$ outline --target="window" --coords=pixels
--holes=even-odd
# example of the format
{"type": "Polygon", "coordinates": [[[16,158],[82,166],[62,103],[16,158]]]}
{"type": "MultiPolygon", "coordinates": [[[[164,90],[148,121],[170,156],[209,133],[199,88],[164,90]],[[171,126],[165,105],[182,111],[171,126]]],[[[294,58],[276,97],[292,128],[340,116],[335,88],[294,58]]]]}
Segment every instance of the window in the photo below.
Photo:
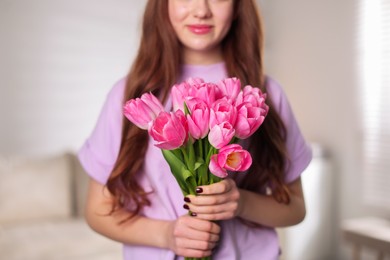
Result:
{"type": "Polygon", "coordinates": [[[360,42],[359,49],[360,65],[361,107],[362,126],[363,136],[362,140],[363,148],[363,194],[365,201],[370,205],[384,207],[390,209],[390,0],[361,0],[360,11],[360,42]]]}

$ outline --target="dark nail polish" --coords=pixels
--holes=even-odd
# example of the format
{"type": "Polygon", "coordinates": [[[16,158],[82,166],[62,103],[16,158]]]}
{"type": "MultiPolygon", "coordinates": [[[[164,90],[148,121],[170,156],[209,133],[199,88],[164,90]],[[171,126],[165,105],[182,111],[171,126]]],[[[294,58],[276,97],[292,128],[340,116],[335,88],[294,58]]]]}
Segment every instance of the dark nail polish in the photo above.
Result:
{"type": "Polygon", "coordinates": [[[202,193],[203,191],[204,190],[200,187],[199,187],[197,188],[196,189],[196,193],[202,193]]]}
{"type": "Polygon", "coordinates": [[[184,197],[184,201],[188,203],[192,202],[191,201],[190,198],[186,197],[184,197]]]}
{"type": "Polygon", "coordinates": [[[194,217],[197,216],[197,213],[193,212],[191,212],[190,215],[194,217]]]}
{"type": "Polygon", "coordinates": [[[183,207],[184,209],[189,210],[189,206],[186,204],[184,204],[183,207]]]}

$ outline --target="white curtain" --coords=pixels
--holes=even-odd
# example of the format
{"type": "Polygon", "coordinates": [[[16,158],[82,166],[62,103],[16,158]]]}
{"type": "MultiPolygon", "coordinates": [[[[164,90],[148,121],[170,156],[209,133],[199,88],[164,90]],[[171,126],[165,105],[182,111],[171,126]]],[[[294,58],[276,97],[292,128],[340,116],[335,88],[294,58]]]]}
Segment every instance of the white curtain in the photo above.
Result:
{"type": "Polygon", "coordinates": [[[359,55],[360,59],[360,92],[361,102],[362,134],[363,154],[362,158],[363,184],[363,191],[365,202],[372,206],[376,206],[390,208],[390,0],[361,0],[360,11],[359,55]]]}

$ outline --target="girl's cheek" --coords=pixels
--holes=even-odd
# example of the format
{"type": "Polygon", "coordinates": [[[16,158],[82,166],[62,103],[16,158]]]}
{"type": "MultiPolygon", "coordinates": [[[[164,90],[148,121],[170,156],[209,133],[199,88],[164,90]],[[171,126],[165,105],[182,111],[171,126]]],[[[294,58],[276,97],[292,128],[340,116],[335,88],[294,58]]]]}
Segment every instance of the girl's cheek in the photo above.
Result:
{"type": "Polygon", "coordinates": [[[188,1],[173,1],[173,2],[169,4],[169,15],[171,19],[172,20],[179,21],[185,18],[189,13],[190,8],[189,10],[190,5],[189,5],[188,1]]]}
{"type": "Polygon", "coordinates": [[[177,17],[180,21],[181,20],[187,17],[189,13],[189,9],[188,6],[181,6],[177,8],[177,17]]]}

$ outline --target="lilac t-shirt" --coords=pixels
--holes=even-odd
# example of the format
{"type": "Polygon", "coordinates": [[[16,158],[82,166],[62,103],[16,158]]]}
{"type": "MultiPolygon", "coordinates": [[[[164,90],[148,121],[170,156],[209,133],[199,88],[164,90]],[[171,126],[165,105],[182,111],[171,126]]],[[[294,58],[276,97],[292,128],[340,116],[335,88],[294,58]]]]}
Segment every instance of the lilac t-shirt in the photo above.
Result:
{"type": "MultiPolygon", "coordinates": [[[[94,130],[79,152],[79,160],[90,177],[102,184],[106,184],[117,157],[120,144],[122,119],[122,106],[125,84],[125,80],[120,80],[112,89],[108,95],[94,130]]],[[[142,212],[147,217],[164,220],[173,220],[182,215],[187,214],[187,210],[183,209],[183,195],[159,149],[149,140],[143,171],[139,181],[146,192],[155,191],[148,196],[153,205],[145,208],[142,212]]],[[[277,259],[279,254],[279,244],[277,234],[273,228],[252,228],[242,224],[237,218],[226,221],[221,221],[222,232],[218,247],[213,256],[213,260],[256,260],[260,259],[265,260],[277,259]]],[[[286,97],[281,87],[273,80],[268,78],[267,91],[288,130],[287,143],[288,152],[291,158],[291,163],[286,171],[286,181],[291,182],[298,178],[309,163],[312,157],[311,150],[303,138],[286,97]]],[[[202,66],[184,65],[180,82],[190,77],[200,77],[209,82],[216,82],[228,76],[223,62],[214,65],[202,66]]],[[[173,252],[165,249],[141,246],[124,245],[124,260],[141,259],[158,259],[163,260],[184,259],[175,256],[173,252]]]]}

